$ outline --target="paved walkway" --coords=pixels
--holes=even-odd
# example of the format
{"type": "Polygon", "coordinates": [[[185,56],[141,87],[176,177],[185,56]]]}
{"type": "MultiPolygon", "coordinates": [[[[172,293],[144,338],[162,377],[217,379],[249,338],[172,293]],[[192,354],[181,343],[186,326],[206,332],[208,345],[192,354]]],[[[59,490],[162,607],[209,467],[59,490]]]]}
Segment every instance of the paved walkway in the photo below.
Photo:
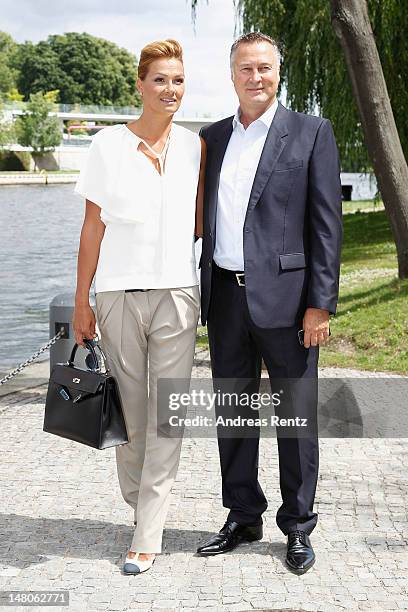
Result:
{"type": "MultiPolygon", "coordinates": [[[[97,451],[43,432],[42,425],[46,386],[30,387],[0,398],[2,460],[0,466],[2,501],[0,512],[0,590],[69,590],[71,611],[132,610],[199,610],[216,611],[279,610],[305,611],[358,610],[408,610],[408,482],[407,473],[408,439],[321,439],[320,475],[316,498],[319,522],[311,537],[317,557],[316,565],[302,577],[294,576],[285,569],[286,540],[275,525],[275,513],[280,503],[276,441],[272,438],[261,440],[260,480],[269,501],[264,538],[261,542],[243,545],[227,555],[211,558],[194,556],[199,540],[222,527],[226,514],[220,498],[220,480],[216,439],[184,439],[180,466],[166,525],[163,554],[158,556],[152,570],[140,576],[125,576],[120,573],[125,554],[132,537],[132,513],[121,497],[117,480],[114,450],[97,451]]],[[[208,368],[204,365],[195,369],[194,376],[208,374],[208,368]]]]}

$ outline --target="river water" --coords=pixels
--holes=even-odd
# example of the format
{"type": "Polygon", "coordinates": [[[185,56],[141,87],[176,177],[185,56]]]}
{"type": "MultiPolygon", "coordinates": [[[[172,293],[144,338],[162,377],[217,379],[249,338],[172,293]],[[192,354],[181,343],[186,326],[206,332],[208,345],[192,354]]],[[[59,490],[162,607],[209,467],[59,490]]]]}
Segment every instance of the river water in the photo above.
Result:
{"type": "MultiPolygon", "coordinates": [[[[49,340],[49,304],[57,294],[71,292],[75,295],[77,256],[86,200],[74,193],[74,183],[59,185],[22,185],[0,186],[0,371],[6,372],[26,359],[49,340]]],[[[200,240],[196,245],[196,255],[198,263],[201,247],[200,240]]],[[[49,359],[49,351],[45,351],[38,360],[49,359]]]]}
{"type": "MultiPolygon", "coordinates": [[[[76,261],[85,204],[83,199],[73,192],[74,184],[58,185],[21,185],[0,187],[0,367],[3,372],[26,359],[49,339],[49,304],[58,293],[75,292],[76,278],[76,261]]],[[[46,360],[50,354],[47,350],[40,358],[46,360]]]]}

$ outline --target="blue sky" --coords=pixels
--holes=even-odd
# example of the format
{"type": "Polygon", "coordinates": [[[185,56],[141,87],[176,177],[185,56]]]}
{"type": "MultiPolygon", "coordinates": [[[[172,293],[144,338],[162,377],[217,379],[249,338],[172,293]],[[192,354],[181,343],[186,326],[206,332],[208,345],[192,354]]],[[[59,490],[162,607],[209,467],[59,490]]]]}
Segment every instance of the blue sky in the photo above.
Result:
{"type": "MultiPolygon", "coordinates": [[[[209,0],[208,4],[203,0],[198,7],[195,31],[192,24],[189,0],[117,0],[113,1],[101,0],[35,0],[15,0],[7,3],[7,9],[3,10],[1,29],[10,33],[17,42],[28,40],[35,42],[45,39],[48,35],[73,31],[84,32],[110,40],[138,55],[142,47],[153,40],[167,38],[176,38],[183,46],[186,77],[186,91],[181,111],[187,115],[209,113],[222,116],[234,114],[237,103],[229,72],[229,50],[234,38],[235,14],[232,0],[209,0]]],[[[0,0],[0,5],[5,4],[5,0],[0,0]]]]}

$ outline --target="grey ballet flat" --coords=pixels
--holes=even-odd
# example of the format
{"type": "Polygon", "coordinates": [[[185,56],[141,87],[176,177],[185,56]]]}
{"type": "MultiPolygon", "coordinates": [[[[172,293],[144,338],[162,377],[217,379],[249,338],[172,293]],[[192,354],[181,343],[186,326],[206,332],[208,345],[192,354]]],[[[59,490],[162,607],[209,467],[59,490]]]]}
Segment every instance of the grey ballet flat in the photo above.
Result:
{"type": "Polygon", "coordinates": [[[123,572],[126,574],[132,574],[136,575],[144,572],[151,568],[154,562],[156,557],[152,557],[147,560],[139,560],[138,557],[139,553],[136,553],[136,555],[133,559],[127,556],[123,568],[123,572]]]}

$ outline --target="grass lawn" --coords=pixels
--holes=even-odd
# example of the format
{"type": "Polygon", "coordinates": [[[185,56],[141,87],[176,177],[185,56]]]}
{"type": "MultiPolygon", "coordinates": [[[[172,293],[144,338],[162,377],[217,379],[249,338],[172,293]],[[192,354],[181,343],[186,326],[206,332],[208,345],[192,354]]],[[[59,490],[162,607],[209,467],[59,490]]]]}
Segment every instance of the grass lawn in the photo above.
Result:
{"type": "Polygon", "coordinates": [[[353,213],[358,211],[367,212],[373,212],[384,209],[383,201],[379,200],[357,200],[355,201],[343,201],[342,206],[344,214],[353,213]]]}
{"type": "MultiPolygon", "coordinates": [[[[408,374],[408,280],[400,281],[397,276],[396,250],[384,211],[380,210],[376,212],[348,214],[343,217],[344,229],[341,274],[340,295],[337,313],[331,322],[332,335],[328,343],[321,349],[319,362],[321,366],[349,367],[373,371],[385,371],[408,374]]],[[[199,338],[198,345],[206,344],[206,338],[199,338]]]]}
{"type": "Polygon", "coordinates": [[[384,211],[367,213],[357,213],[344,216],[344,238],[342,256],[340,295],[337,314],[333,319],[331,325],[333,337],[321,351],[320,365],[330,365],[359,368],[373,371],[378,370],[408,374],[408,280],[400,281],[397,276],[396,250],[384,211]]]}

